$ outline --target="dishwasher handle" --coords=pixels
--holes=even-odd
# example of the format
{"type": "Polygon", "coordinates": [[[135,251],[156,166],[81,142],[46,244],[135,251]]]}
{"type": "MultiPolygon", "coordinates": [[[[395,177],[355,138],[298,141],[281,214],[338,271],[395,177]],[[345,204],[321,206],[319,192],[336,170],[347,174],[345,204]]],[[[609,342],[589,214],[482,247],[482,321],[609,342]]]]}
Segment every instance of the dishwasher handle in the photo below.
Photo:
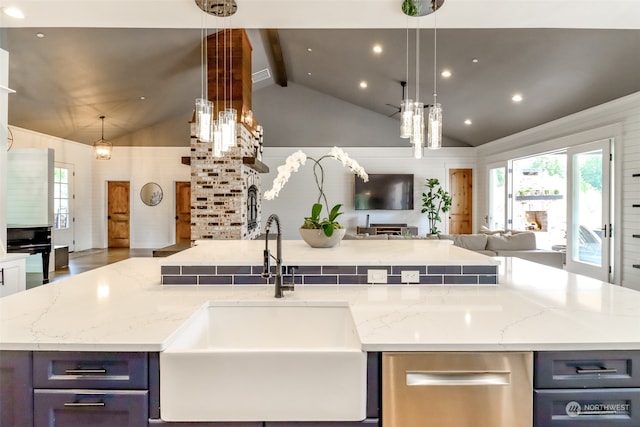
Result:
{"type": "Polygon", "coordinates": [[[499,385],[509,385],[511,382],[511,371],[505,370],[466,370],[462,371],[406,371],[406,382],[407,386],[476,386],[499,385]]]}

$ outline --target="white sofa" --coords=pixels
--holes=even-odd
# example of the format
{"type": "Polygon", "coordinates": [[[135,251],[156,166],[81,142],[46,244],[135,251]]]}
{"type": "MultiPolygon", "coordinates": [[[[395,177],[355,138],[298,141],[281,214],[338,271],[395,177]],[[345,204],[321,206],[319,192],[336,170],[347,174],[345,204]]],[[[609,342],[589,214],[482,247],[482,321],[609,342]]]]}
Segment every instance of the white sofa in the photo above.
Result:
{"type": "Polygon", "coordinates": [[[452,240],[454,245],[489,256],[513,256],[562,269],[564,256],[561,252],[536,248],[536,234],[529,231],[509,231],[472,234],[448,235],[443,234],[427,237],[392,235],[360,235],[348,234],[344,236],[346,240],[359,240],[363,239],[380,240],[433,239],[443,239],[452,240]]]}
{"type": "Polygon", "coordinates": [[[513,256],[539,263],[562,269],[563,267],[563,255],[561,252],[543,249],[537,249],[535,233],[527,231],[521,232],[514,231],[503,234],[496,233],[494,234],[483,234],[485,233],[462,235],[440,235],[439,239],[448,239],[453,240],[454,245],[490,256],[513,256]]]}

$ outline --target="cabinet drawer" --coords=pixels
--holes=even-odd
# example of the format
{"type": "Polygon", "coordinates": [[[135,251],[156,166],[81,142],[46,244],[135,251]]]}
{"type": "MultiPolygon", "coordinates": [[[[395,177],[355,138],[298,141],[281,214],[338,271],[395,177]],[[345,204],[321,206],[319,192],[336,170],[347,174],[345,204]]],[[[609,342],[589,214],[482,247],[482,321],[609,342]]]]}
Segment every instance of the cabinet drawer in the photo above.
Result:
{"type": "Polygon", "coordinates": [[[640,351],[588,351],[586,352],[539,352],[535,354],[534,365],[534,387],[542,389],[557,388],[598,388],[621,387],[640,387],[640,351]]]}
{"type": "Polygon", "coordinates": [[[640,426],[640,389],[591,389],[587,390],[534,390],[534,427],[612,427],[621,426],[635,427],[640,426]]]}
{"type": "Polygon", "coordinates": [[[148,379],[148,365],[146,353],[134,353],[50,352],[35,352],[33,360],[33,376],[34,388],[45,389],[85,388],[102,389],[147,389],[148,379]]]}
{"type": "Polygon", "coordinates": [[[100,426],[137,427],[146,427],[148,419],[148,391],[121,391],[105,390],[99,392],[95,390],[34,390],[34,427],[77,427],[100,426]]]}
{"type": "Polygon", "coordinates": [[[375,427],[380,425],[378,419],[366,419],[362,421],[350,422],[342,422],[338,421],[334,422],[266,422],[264,427],[363,427],[361,426],[375,427]]]}

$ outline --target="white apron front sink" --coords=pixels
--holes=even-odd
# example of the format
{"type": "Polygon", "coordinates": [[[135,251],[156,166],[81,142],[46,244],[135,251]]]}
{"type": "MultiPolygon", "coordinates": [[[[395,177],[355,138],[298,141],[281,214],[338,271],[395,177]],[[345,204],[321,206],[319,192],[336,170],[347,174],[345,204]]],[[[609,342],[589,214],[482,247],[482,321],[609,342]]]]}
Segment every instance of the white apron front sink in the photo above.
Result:
{"type": "Polygon", "coordinates": [[[161,419],[168,421],[357,421],[365,418],[366,398],[366,355],[361,349],[361,344],[348,306],[336,304],[307,304],[298,302],[244,303],[211,304],[196,312],[183,326],[165,351],[160,353],[160,389],[161,419]]]}

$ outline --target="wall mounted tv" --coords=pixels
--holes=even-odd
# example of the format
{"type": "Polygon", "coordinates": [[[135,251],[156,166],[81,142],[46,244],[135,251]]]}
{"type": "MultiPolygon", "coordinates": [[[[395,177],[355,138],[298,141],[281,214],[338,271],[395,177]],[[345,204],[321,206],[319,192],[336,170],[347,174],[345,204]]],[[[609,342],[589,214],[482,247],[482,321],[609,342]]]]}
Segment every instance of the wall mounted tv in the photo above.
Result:
{"type": "Polygon", "coordinates": [[[414,174],[369,174],[369,181],[365,182],[359,177],[355,175],[354,198],[355,210],[413,210],[414,206],[414,174]]]}

